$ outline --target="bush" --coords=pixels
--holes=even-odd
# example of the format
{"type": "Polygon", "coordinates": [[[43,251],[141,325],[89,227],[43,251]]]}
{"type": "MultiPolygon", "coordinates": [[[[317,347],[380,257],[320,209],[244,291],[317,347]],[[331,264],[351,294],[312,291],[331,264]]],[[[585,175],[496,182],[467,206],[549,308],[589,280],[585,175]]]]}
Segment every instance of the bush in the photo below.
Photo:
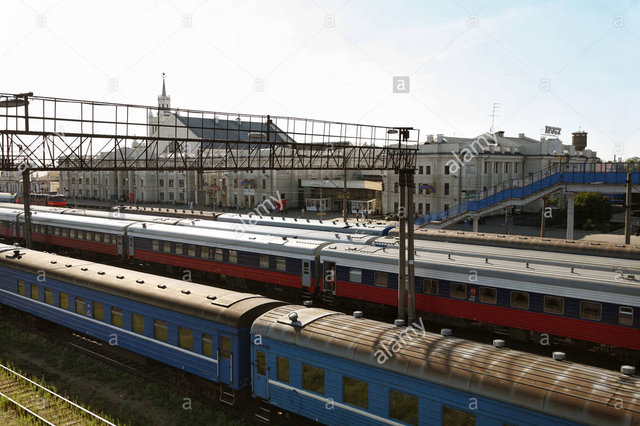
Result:
{"type": "Polygon", "coordinates": [[[586,229],[599,229],[603,230],[608,229],[608,225],[611,219],[612,213],[612,208],[608,199],[600,193],[588,192],[583,192],[575,195],[575,222],[577,226],[586,229]]]}

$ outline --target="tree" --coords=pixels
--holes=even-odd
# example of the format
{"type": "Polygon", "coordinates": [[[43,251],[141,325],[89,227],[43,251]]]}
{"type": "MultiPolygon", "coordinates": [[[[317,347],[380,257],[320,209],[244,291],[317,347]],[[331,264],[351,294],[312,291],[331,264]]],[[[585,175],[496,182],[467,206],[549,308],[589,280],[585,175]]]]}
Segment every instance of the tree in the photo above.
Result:
{"type": "Polygon", "coordinates": [[[575,222],[577,226],[586,229],[600,228],[607,227],[612,217],[612,210],[609,199],[600,193],[594,192],[581,192],[575,196],[575,222]]]}

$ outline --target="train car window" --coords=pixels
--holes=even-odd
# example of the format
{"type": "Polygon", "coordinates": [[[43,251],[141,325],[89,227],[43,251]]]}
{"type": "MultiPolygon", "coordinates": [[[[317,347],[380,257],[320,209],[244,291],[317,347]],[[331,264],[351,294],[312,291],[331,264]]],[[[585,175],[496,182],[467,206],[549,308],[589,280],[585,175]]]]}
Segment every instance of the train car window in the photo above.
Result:
{"type": "Polygon", "coordinates": [[[81,230],[78,230],[78,239],[85,239],[85,231],[81,230]]]}
{"type": "Polygon", "coordinates": [[[67,293],[61,291],[60,293],[59,291],[59,307],[63,309],[68,309],[69,304],[68,295],[67,293]]]}
{"type": "Polygon", "coordinates": [[[223,252],[221,248],[215,248],[215,258],[214,256],[215,261],[222,262],[223,260],[223,252]]]}
{"type": "Polygon", "coordinates": [[[30,290],[31,298],[37,300],[39,299],[39,289],[37,285],[32,283],[30,285],[30,290]]]}
{"type": "Polygon", "coordinates": [[[220,341],[221,353],[222,357],[226,359],[231,359],[231,338],[224,335],[220,337],[220,341]]]}
{"type": "Polygon", "coordinates": [[[343,402],[366,409],[368,409],[368,383],[345,376],[342,377],[343,394],[343,402]]]}
{"type": "Polygon", "coordinates": [[[383,287],[387,287],[388,285],[388,274],[385,272],[381,272],[378,271],[374,272],[374,285],[376,286],[383,287]]]}
{"type": "Polygon", "coordinates": [[[547,313],[563,315],[564,311],[564,299],[560,297],[554,296],[544,295],[544,312],[547,313]]]}
{"type": "Polygon", "coordinates": [[[362,281],[362,273],[361,269],[350,268],[349,271],[349,281],[355,283],[361,283],[362,281]]]}
{"type": "Polygon", "coordinates": [[[154,337],[155,339],[160,341],[167,342],[168,338],[168,323],[164,321],[156,319],[154,319],[154,337]]]}
{"type": "Polygon", "coordinates": [[[591,320],[600,321],[602,317],[602,307],[601,303],[592,302],[586,301],[580,301],[580,317],[584,319],[589,319],[591,320]]]}
{"type": "Polygon", "coordinates": [[[103,321],[104,317],[104,308],[102,303],[100,302],[93,302],[93,318],[100,321],[103,321]]]}
{"type": "Polygon", "coordinates": [[[48,305],[53,305],[53,291],[49,288],[45,287],[44,290],[45,303],[50,304],[48,305]]]}
{"type": "Polygon", "coordinates": [[[260,255],[259,256],[259,266],[262,268],[268,269],[269,267],[269,259],[268,255],[264,255],[262,254],[260,255]]]}
{"type": "MultiPolygon", "coordinates": [[[[419,407],[419,402],[417,397],[393,390],[389,390],[389,417],[414,425],[418,425],[419,407]]],[[[451,425],[456,423],[447,423],[451,425]]]]}
{"type": "Polygon", "coordinates": [[[75,296],[75,309],[76,313],[83,315],[86,315],[86,303],[84,298],[75,296]]]}
{"type": "Polygon", "coordinates": [[[266,375],[266,356],[264,351],[258,351],[260,350],[256,351],[256,370],[257,374],[264,376],[266,375]]]}
{"type": "Polygon", "coordinates": [[[70,232],[70,236],[73,238],[77,238],[77,230],[73,229],[71,229],[70,232]]]}
{"type": "Polygon", "coordinates": [[[303,376],[302,385],[304,389],[309,390],[316,393],[324,395],[325,389],[325,372],[323,369],[303,364],[302,369],[303,376]]]}
{"type": "Polygon", "coordinates": [[[633,324],[633,317],[634,313],[632,307],[627,307],[621,306],[619,309],[619,324],[623,325],[632,326],[633,324]]]}
{"type": "Polygon", "coordinates": [[[182,243],[176,243],[175,246],[175,253],[178,255],[183,255],[183,247],[182,243]]]}
{"type": "Polygon", "coordinates": [[[114,325],[118,327],[123,327],[123,312],[121,308],[113,307],[111,309],[111,319],[112,325],[114,325]]]}
{"type": "Polygon", "coordinates": [[[276,270],[278,271],[282,271],[282,272],[286,271],[286,258],[280,257],[276,257],[276,270]]]}
{"type": "Polygon", "coordinates": [[[236,264],[238,263],[237,256],[237,251],[233,250],[229,250],[229,263],[233,263],[236,264]]]}
{"type": "Polygon", "coordinates": [[[132,313],[131,320],[132,318],[132,331],[133,331],[140,334],[144,334],[144,316],[140,314],[136,313],[132,313]]]}
{"type": "Polygon", "coordinates": [[[483,303],[496,304],[497,302],[497,290],[496,288],[488,287],[480,287],[479,292],[479,301],[483,303]]]}
{"type": "Polygon", "coordinates": [[[474,426],[476,422],[475,416],[474,414],[452,408],[451,407],[443,406],[442,409],[442,425],[474,426]]]}
{"type": "Polygon", "coordinates": [[[24,296],[26,293],[25,288],[25,284],[23,280],[17,280],[17,293],[24,296]]]}
{"type": "Polygon", "coordinates": [[[54,227],[54,234],[55,236],[59,236],[60,234],[60,228],[56,227],[54,227]]]}
{"type": "Polygon", "coordinates": [[[510,298],[510,303],[511,307],[515,308],[524,309],[529,309],[529,294],[525,292],[515,291],[511,291],[510,298]]]}
{"type": "Polygon", "coordinates": [[[152,240],[152,250],[155,251],[160,251],[159,242],[158,240],[152,240]]]}
{"type": "Polygon", "coordinates": [[[214,250],[207,247],[202,247],[200,248],[201,258],[209,260],[208,259],[212,258],[211,252],[212,253],[213,251],[214,250]]]}
{"type": "Polygon", "coordinates": [[[182,327],[178,327],[178,341],[179,347],[190,350],[193,350],[193,334],[192,330],[182,327]]]}
{"type": "Polygon", "coordinates": [[[171,243],[167,241],[166,240],[163,244],[163,252],[166,253],[171,253],[171,243]]]}
{"type": "Polygon", "coordinates": [[[203,334],[202,337],[202,354],[209,357],[212,357],[213,353],[213,340],[211,335],[207,334],[203,334]]]}
{"type": "Polygon", "coordinates": [[[451,282],[450,287],[450,296],[453,298],[462,299],[466,299],[467,295],[467,285],[462,283],[451,282]]]}
{"type": "Polygon", "coordinates": [[[101,242],[101,243],[104,242],[104,234],[102,233],[96,233],[96,241],[101,242]]]}
{"type": "Polygon", "coordinates": [[[188,248],[188,255],[191,256],[195,257],[196,255],[195,245],[189,245],[188,248]]]}
{"type": "Polygon", "coordinates": [[[423,278],[423,293],[425,294],[438,295],[439,283],[439,282],[440,281],[431,279],[423,278]]]}
{"type": "Polygon", "coordinates": [[[85,235],[85,239],[88,241],[92,241],[93,239],[93,232],[87,231],[86,231],[85,235]]]}
{"type": "Polygon", "coordinates": [[[278,381],[289,383],[290,377],[289,359],[277,356],[276,357],[276,376],[278,381]]]}

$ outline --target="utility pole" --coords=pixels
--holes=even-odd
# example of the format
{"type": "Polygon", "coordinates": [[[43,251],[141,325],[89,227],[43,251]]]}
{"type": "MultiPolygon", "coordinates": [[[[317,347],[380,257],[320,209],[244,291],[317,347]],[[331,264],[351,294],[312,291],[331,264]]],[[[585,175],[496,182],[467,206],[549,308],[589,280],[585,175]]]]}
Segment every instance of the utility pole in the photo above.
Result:
{"type": "Polygon", "coordinates": [[[24,223],[24,228],[25,246],[30,249],[32,246],[31,220],[30,203],[30,173],[27,167],[22,171],[23,183],[23,194],[24,214],[25,218],[24,223]]]}
{"type": "Polygon", "coordinates": [[[509,206],[508,206],[506,207],[505,208],[504,227],[504,234],[507,235],[509,234],[509,226],[508,222],[509,218],[509,212],[508,214],[509,208],[509,206]]]}
{"type": "Polygon", "coordinates": [[[406,274],[405,258],[406,254],[405,246],[406,238],[406,220],[407,212],[405,204],[406,200],[405,194],[407,182],[405,169],[401,169],[398,174],[399,178],[400,195],[399,206],[399,259],[398,282],[398,319],[404,320],[405,316],[405,296],[406,274]]]}
{"type": "Polygon", "coordinates": [[[541,218],[540,237],[544,237],[545,228],[546,212],[547,201],[547,197],[543,197],[543,202],[542,207],[541,218]]]}
{"type": "Polygon", "coordinates": [[[346,162],[346,158],[345,161],[344,175],[343,188],[343,219],[346,224],[348,217],[347,196],[347,177],[346,162]]]}
{"type": "Polygon", "coordinates": [[[407,180],[407,218],[408,216],[407,225],[408,228],[407,237],[408,255],[407,253],[408,281],[408,325],[413,324],[416,315],[415,304],[415,281],[414,258],[414,204],[413,200],[414,184],[414,170],[406,170],[407,180]]]}
{"type": "Polygon", "coordinates": [[[632,228],[631,219],[631,215],[632,193],[632,174],[627,172],[626,181],[626,190],[625,213],[625,244],[630,244],[631,236],[631,226],[632,228]]]}

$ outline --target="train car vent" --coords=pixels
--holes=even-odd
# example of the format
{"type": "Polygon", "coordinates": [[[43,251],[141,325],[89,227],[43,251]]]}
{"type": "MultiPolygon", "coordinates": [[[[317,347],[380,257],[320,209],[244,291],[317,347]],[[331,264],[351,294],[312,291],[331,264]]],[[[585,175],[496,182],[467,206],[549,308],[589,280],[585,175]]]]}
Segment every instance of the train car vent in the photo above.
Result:
{"type": "Polygon", "coordinates": [[[304,306],[308,308],[309,308],[313,305],[313,301],[311,300],[305,300],[303,303],[304,306]]]}
{"type": "Polygon", "coordinates": [[[124,279],[124,276],[123,275],[119,275],[115,277],[118,279],[124,279]]]}
{"type": "Polygon", "coordinates": [[[616,244],[615,247],[617,247],[622,248],[626,246],[622,244],[621,244],[616,244]]]}
{"type": "Polygon", "coordinates": [[[504,235],[497,235],[497,238],[506,238],[506,236],[504,235]]]}
{"type": "Polygon", "coordinates": [[[65,267],[70,268],[68,267],[72,267],[72,265],[70,264],[65,264],[65,267]]]}
{"type": "Polygon", "coordinates": [[[602,245],[598,242],[591,242],[590,244],[594,246],[599,246],[602,245]]]}
{"type": "Polygon", "coordinates": [[[81,271],[88,271],[88,268],[84,267],[83,268],[82,266],[81,271]]]}
{"type": "Polygon", "coordinates": [[[353,317],[356,318],[362,318],[363,316],[363,312],[361,311],[354,311],[353,313],[353,317]]]}
{"type": "Polygon", "coordinates": [[[135,281],[137,282],[135,283],[139,284],[143,284],[144,282],[144,280],[139,279],[135,281]]]}
{"type": "Polygon", "coordinates": [[[162,284],[158,284],[157,287],[161,289],[166,289],[166,285],[162,284]]]}
{"type": "Polygon", "coordinates": [[[563,352],[553,352],[552,356],[554,360],[559,361],[564,361],[566,357],[566,354],[563,352]]]}
{"type": "Polygon", "coordinates": [[[441,335],[447,337],[452,335],[452,330],[447,328],[443,328],[442,330],[441,328],[441,335]]]}
{"type": "Polygon", "coordinates": [[[636,371],[636,369],[634,366],[626,365],[622,365],[620,369],[621,373],[622,373],[626,375],[635,375],[636,371]]]}
{"type": "MultiPolygon", "coordinates": [[[[394,325],[397,327],[403,327],[405,323],[406,322],[402,319],[395,319],[394,321],[394,325]]],[[[355,317],[355,312],[354,315],[355,317]]]]}
{"type": "Polygon", "coordinates": [[[547,242],[552,241],[548,238],[542,238],[541,241],[543,241],[547,242]]]}
{"type": "Polygon", "coordinates": [[[97,274],[100,275],[105,275],[105,272],[103,271],[98,271],[97,274]]]}
{"type": "Polygon", "coordinates": [[[289,313],[288,317],[291,322],[294,323],[298,320],[298,316],[297,312],[293,312],[289,313]]]}
{"type": "Polygon", "coordinates": [[[191,294],[192,293],[188,290],[181,290],[181,293],[187,295],[191,294]]]}
{"type": "Polygon", "coordinates": [[[53,264],[57,264],[57,261],[53,260],[49,263],[53,264]]]}
{"type": "Polygon", "coordinates": [[[254,236],[249,236],[250,241],[251,240],[255,240],[257,238],[254,236]]]}
{"type": "Polygon", "coordinates": [[[210,300],[215,300],[218,298],[215,296],[211,295],[207,295],[206,298],[210,300]]]}
{"type": "Polygon", "coordinates": [[[494,339],[493,342],[493,346],[497,348],[503,348],[505,345],[505,341],[501,339],[494,339]]]}
{"type": "Polygon", "coordinates": [[[475,235],[480,236],[485,236],[485,234],[483,233],[478,233],[475,235]]]}
{"type": "Polygon", "coordinates": [[[575,241],[570,240],[566,240],[565,243],[570,244],[575,244],[575,241]]]}

